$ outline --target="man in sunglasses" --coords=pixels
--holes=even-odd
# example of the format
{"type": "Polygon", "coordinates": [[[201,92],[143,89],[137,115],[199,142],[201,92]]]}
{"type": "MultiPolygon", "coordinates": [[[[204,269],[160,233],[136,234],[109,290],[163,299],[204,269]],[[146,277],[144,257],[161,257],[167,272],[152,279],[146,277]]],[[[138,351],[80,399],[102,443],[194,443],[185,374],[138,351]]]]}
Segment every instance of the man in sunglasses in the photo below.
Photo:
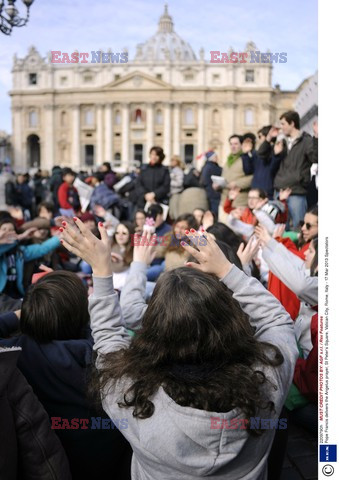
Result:
{"type": "Polygon", "coordinates": [[[306,197],[309,184],[311,180],[310,169],[312,164],[317,162],[317,141],[308,134],[300,131],[300,118],[298,113],[294,111],[287,111],[280,117],[281,123],[281,129],[287,141],[287,153],[281,161],[279,168],[274,181],[274,187],[276,191],[290,187],[293,191],[288,200],[289,218],[289,225],[290,229],[297,230],[301,221],[303,220],[307,209],[307,201],[306,197]]]}

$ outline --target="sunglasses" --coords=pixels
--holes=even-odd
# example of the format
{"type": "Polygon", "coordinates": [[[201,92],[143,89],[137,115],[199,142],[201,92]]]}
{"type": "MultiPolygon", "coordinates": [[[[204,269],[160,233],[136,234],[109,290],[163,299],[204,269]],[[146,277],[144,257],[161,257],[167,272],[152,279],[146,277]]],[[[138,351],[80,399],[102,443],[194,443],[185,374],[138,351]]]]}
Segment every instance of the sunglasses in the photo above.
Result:
{"type": "Polygon", "coordinates": [[[302,228],[305,224],[306,229],[309,230],[313,227],[317,227],[317,225],[309,224],[311,223],[301,221],[300,224],[300,225],[302,228]]]}

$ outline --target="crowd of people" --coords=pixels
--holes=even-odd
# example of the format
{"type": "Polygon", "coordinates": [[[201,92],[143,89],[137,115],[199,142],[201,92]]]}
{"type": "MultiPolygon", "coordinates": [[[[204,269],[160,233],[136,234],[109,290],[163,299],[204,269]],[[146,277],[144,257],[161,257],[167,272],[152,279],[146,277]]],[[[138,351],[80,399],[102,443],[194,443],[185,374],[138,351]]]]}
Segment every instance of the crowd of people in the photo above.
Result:
{"type": "Polygon", "coordinates": [[[225,162],[212,150],[205,152],[203,165],[184,164],[179,156],[172,157],[169,168],[164,165],[165,153],[158,145],[150,149],[149,162],[123,175],[113,171],[108,161],[91,173],[54,166],[51,173],[39,170],[32,175],[14,173],[9,166],[1,166],[0,189],[0,478],[51,479],[195,479],[201,477],[258,480],[279,480],[291,421],[317,434],[318,346],[318,269],[317,124],[312,137],[300,131],[299,113],[290,110],[281,116],[279,126],[265,126],[255,133],[229,137],[230,153],[225,162]]]}

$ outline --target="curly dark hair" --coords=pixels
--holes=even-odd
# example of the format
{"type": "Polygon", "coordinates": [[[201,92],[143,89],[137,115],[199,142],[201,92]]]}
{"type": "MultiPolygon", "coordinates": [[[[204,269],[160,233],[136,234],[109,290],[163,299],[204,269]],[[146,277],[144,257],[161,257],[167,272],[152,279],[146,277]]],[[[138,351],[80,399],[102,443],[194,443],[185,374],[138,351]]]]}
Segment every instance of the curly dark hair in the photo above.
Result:
{"type": "MultiPolygon", "coordinates": [[[[238,407],[249,418],[257,413],[259,409],[275,410],[270,393],[272,389],[277,389],[260,369],[260,365],[264,366],[277,367],[283,363],[283,356],[277,347],[268,343],[260,342],[254,336],[254,329],[237,301],[233,299],[231,291],[215,276],[186,267],[182,267],[165,273],[159,278],[142,322],[141,328],[133,339],[129,348],[106,354],[96,378],[96,389],[107,394],[117,381],[123,377],[130,381],[118,407],[127,408],[133,407],[133,416],[142,419],[152,417],[155,408],[151,398],[161,386],[178,405],[214,412],[226,412],[238,407]]],[[[249,430],[250,434],[258,435],[261,431],[249,430]]]]}

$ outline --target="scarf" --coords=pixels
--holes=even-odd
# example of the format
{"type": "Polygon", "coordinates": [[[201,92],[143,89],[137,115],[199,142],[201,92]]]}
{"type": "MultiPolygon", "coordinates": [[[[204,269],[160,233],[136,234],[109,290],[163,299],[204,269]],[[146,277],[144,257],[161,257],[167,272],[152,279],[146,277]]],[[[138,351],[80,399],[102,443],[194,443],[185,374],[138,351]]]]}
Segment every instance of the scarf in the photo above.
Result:
{"type": "Polygon", "coordinates": [[[237,159],[242,155],[242,153],[241,151],[236,154],[230,154],[227,158],[227,166],[230,167],[234,164],[237,159]]]}

